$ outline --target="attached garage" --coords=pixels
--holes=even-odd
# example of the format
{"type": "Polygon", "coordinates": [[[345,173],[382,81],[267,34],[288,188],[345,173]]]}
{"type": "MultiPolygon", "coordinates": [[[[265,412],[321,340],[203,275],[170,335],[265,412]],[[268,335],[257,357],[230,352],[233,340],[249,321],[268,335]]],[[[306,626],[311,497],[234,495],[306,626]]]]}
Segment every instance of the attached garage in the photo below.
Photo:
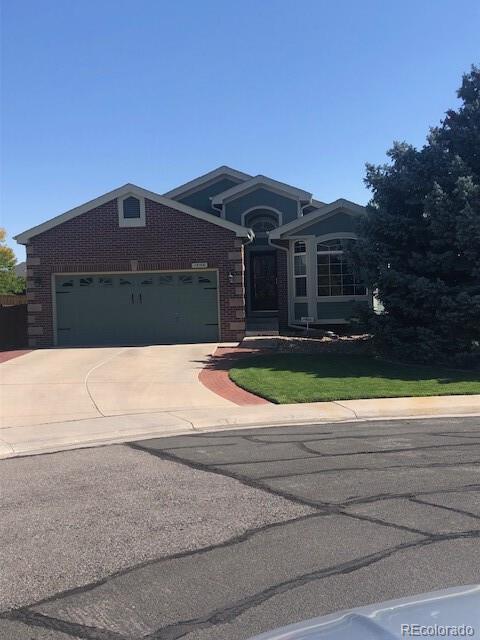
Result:
{"type": "Polygon", "coordinates": [[[218,280],[216,271],[195,271],[65,275],[55,275],[56,321],[57,342],[59,346],[181,343],[212,342],[219,340],[218,280]]]}
{"type": "Polygon", "coordinates": [[[243,339],[245,330],[245,307],[243,281],[244,245],[252,240],[253,232],[247,228],[131,184],[127,184],[41,224],[17,236],[17,240],[27,246],[27,290],[29,347],[160,344],[206,342],[238,342],[243,339]]]}

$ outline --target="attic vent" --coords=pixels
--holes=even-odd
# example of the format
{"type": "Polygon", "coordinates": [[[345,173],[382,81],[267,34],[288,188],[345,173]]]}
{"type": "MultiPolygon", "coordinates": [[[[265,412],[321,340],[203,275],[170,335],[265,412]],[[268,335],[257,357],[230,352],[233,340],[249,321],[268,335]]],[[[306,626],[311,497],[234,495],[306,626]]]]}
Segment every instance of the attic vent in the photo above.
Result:
{"type": "Polygon", "coordinates": [[[138,219],[141,217],[140,206],[140,200],[132,196],[129,196],[123,200],[123,217],[126,219],[131,219],[135,218],[138,219]]]}
{"type": "Polygon", "coordinates": [[[131,193],[118,199],[118,205],[119,227],[145,227],[145,200],[131,193]]]}

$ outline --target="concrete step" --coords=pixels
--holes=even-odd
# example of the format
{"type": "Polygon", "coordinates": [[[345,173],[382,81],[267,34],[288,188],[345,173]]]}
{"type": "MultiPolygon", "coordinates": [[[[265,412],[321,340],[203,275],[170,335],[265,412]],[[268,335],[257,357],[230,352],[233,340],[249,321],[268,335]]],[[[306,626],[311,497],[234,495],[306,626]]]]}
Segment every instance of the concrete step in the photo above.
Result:
{"type": "Polygon", "coordinates": [[[246,337],[259,336],[279,336],[278,318],[274,317],[270,318],[266,317],[262,318],[248,319],[246,327],[246,337]]]}
{"type": "Polygon", "coordinates": [[[280,335],[278,330],[270,329],[247,329],[245,332],[246,337],[263,336],[276,336],[280,335]]]}

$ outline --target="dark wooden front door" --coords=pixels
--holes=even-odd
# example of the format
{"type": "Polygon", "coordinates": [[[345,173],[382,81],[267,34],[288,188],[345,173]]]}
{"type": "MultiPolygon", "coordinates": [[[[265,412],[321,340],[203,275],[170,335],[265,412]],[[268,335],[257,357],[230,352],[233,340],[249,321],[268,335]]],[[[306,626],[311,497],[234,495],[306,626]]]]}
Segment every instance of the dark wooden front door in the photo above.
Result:
{"type": "Polygon", "coordinates": [[[270,252],[254,252],[250,254],[250,303],[251,311],[274,311],[278,309],[277,294],[277,264],[275,251],[270,252]]]}

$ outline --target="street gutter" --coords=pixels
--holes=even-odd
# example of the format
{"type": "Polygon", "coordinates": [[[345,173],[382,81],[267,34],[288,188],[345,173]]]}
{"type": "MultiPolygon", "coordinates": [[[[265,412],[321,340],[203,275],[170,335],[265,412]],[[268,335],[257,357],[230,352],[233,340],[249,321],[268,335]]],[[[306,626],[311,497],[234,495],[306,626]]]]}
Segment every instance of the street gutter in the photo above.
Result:
{"type": "Polygon", "coordinates": [[[5,423],[0,430],[0,459],[40,454],[79,448],[85,448],[145,439],[212,431],[221,431],[235,429],[354,422],[362,423],[367,420],[390,420],[441,417],[480,417],[480,395],[464,395],[409,398],[390,398],[282,405],[236,406],[125,414],[52,423],[23,426],[9,426],[5,423]]]}

